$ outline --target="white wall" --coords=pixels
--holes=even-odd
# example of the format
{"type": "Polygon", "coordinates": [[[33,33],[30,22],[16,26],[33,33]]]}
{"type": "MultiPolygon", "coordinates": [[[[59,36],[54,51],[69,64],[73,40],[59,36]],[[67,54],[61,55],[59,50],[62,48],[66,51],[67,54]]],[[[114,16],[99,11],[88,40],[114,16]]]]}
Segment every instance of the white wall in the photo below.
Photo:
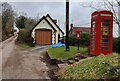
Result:
{"type": "Polygon", "coordinates": [[[52,21],[49,17],[46,18],[52,25],[57,30],[56,32],[53,30],[53,28],[51,28],[51,26],[47,23],[47,21],[44,19],[32,30],[32,37],[35,38],[35,31],[36,29],[43,29],[44,28],[44,29],[49,29],[52,30],[52,44],[58,43],[58,34],[60,34],[60,37],[63,37],[63,35],[61,31],[57,27],[52,21]],[[54,35],[54,33],[57,33],[54,35]],[[54,39],[54,37],[57,37],[54,39]],[[56,38],[56,41],[55,41],[56,38]],[[55,35],[57,35],[55,36],[55,35]]]}
{"type": "Polygon", "coordinates": [[[60,34],[60,37],[63,37],[63,34],[62,33],[52,21],[49,17],[45,18],[50,22],[57,31],[56,34],[56,43],[58,43],[58,34],[60,34]]]}
{"type": "Polygon", "coordinates": [[[54,33],[53,35],[54,31],[51,27],[46,21],[44,18],[33,30],[32,33],[32,37],[35,38],[35,30],[38,29],[44,29],[42,28],[47,29],[48,29],[52,30],[52,44],[56,43],[54,42],[55,38],[54,40],[54,33]]]}

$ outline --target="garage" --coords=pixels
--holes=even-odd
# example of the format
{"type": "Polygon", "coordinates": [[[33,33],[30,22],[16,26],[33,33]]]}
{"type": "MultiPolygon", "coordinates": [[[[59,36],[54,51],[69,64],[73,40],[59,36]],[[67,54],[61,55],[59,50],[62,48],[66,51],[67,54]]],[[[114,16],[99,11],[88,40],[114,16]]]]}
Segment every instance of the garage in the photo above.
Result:
{"type": "Polygon", "coordinates": [[[49,14],[47,14],[47,15],[42,17],[31,30],[31,36],[35,41],[34,42],[37,46],[38,44],[41,45],[49,45],[56,44],[60,41],[60,37],[61,39],[64,35],[64,33],[57,24],[57,21],[56,20],[51,18],[49,14]]]}
{"type": "Polygon", "coordinates": [[[43,45],[47,44],[45,45],[52,44],[52,31],[48,29],[37,29],[35,32],[35,37],[36,35],[35,39],[36,37],[36,44],[42,44],[40,45],[44,44],[43,45]]]}

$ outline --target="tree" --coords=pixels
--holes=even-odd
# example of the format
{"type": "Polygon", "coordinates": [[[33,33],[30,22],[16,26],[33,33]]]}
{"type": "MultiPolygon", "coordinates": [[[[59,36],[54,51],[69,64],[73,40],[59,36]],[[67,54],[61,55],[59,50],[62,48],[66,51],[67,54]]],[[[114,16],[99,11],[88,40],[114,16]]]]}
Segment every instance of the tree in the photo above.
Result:
{"type": "Polygon", "coordinates": [[[116,0],[113,0],[117,2],[110,2],[109,0],[105,0],[107,1],[104,1],[105,7],[106,9],[112,11],[113,12],[114,20],[114,21],[118,26],[119,29],[118,32],[120,38],[120,30],[119,32],[120,28],[120,18],[119,20],[120,14],[118,10],[117,12],[116,10],[116,6],[118,9],[119,10],[120,6],[120,1],[116,0]]]}
{"type": "Polygon", "coordinates": [[[16,25],[19,29],[23,29],[24,28],[28,30],[31,30],[33,27],[38,21],[34,19],[30,18],[26,16],[20,15],[22,16],[17,17],[15,23],[16,21],[16,25]]]}
{"type": "Polygon", "coordinates": [[[34,27],[37,22],[35,19],[30,18],[26,16],[22,16],[24,15],[17,17],[16,20],[16,24],[19,29],[20,29],[17,40],[17,43],[26,44],[31,46],[32,43],[31,32],[30,30],[34,27]]]}
{"type": "Polygon", "coordinates": [[[117,25],[118,26],[118,30],[117,30],[114,32],[118,31],[119,36],[120,38],[120,1],[116,0],[111,0],[113,1],[107,0],[103,0],[102,2],[96,5],[95,5],[91,3],[88,7],[90,7],[95,10],[101,10],[105,9],[110,11],[113,12],[114,20],[114,21],[117,25]]]}
{"type": "Polygon", "coordinates": [[[120,53],[120,49],[119,51],[120,47],[119,45],[120,43],[120,38],[113,38],[113,52],[115,52],[120,53]]]}
{"type": "Polygon", "coordinates": [[[2,14],[0,14],[0,43],[2,40],[2,14]]]}
{"type": "Polygon", "coordinates": [[[1,7],[2,5],[2,40],[4,40],[9,37],[10,37],[11,34],[13,34],[13,30],[14,16],[14,11],[12,9],[11,5],[6,2],[4,3],[2,3],[1,7]]]}
{"type": "Polygon", "coordinates": [[[25,27],[27,30],[31,30],[35,25],[38,21],[34,19],[26,17],[25,26],[25,27]]]}
{"type": "Polygon", "coordinates": [[[18,16],[20,17],[16,18],[16,26],[20,29],[26,28],[25,27],[25,21],[26,17],[22,16],[18,16]]]}

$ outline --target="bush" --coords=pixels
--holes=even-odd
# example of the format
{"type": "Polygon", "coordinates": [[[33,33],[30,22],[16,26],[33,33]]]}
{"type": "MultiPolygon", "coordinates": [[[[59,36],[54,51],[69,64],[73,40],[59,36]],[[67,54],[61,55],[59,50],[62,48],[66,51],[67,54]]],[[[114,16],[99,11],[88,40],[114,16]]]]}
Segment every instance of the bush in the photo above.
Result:
{"type": "Polygon", "coordinates": [[[76,46],[77,45],[77,41],[75,37],[75,35],[74,33],[71,37],[70,35],[69,42],[70,46],[76,46]]]}
{"type": "MultiPolygon", "coordinates": [[[[89,46],[90,44],[90,38],[89,33],[81,33],[80,38],[80,46],[85,47],[85,46],[89,46]]],[[[70,36],[69,42],[71,46],[77,46],[78,42],[76,39],[75,33],[74,35],[70,36]]]]}
{"type": "Polygon", "coordinates": [[[89,46],[90,44],[90,37],[89,33],[82,33],[81,36],[80,44],[83,46],[89,46]]]}
{"type": "Polygon", "coordinates": [[[17,40],[17,43],[22,44],[27,44],[31,46],[32,42],[32,37],[31,39],[30,31],[26,29],[21,29],[19,32],[17,40]]]}
{"type": "Polygon", "coordinates": [[[113,38],[113,52],[115,52],[120,53],[120,37],[118,38],[113,38]]]}
{"type": "Polygon", "coordinates": [[[14,35],[13,33],[9,33],[5,31],[2,32],[2,38],[1,36],[2,40],[3,41],[9,38],[14,35]]]}

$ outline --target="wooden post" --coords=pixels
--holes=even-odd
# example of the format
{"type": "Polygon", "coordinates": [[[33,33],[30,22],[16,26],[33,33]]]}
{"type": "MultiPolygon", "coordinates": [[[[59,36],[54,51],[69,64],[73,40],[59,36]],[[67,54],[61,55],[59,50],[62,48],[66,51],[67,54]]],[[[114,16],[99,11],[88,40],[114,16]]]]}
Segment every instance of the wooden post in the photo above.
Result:
{"type": "Polygon", "coordinates": [[[69,51],[69,0],[66,0],[66,51],[69,51]]]}

